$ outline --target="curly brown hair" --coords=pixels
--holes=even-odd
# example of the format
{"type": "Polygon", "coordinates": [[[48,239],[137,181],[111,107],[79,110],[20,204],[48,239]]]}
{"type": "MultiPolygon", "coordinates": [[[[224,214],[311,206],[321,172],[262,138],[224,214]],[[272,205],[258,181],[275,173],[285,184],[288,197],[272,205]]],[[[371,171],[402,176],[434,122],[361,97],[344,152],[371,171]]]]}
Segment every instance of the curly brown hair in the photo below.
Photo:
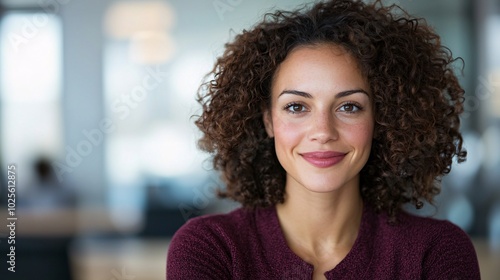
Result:
{"type": "Polygon", "coordinates": [[[213,154],[213,167],[221,172],[227,189],[219,196],[232,198],[246,207],[267,207],[284,201],[285,189],[285,172],[276,158],[274,142],[266,133],[263,122],[263,110],[269,107],[272,78],[277,68],[291,50],[298,46],[330,43],[342,47],[358,61],[362,74],[368,79],[373,97],[375,116],[375,132],[370,158],[360,173],[360,191],[364,201],[373,206],[378,212],[383,211],[394,218],[403,205],[409,202],[420,208],[424,199],[432,203],[434,196],[439,193],[440,178],[451,171],[453,156],[460,162],[465,160],[466,152],[462,147],[462,137],[459,130],[459,115],[463,110],[464,91],[459,84],[453,65],[455,61],[449,49],[441,45],[439,36],[421,19],[414,18],[395,5],[386,7],[379,1],[369,4],[353,0],[333,0],[314,4],[291,12],[282,11],[266,14],[263,20],[250,30],[245,30],[226,46],[224,54],[218,58],[212,72],[214,78],[200,87],[198,100],[204,110],[195,123],[204,134],[199,143],[200,148],[213,154]]]}

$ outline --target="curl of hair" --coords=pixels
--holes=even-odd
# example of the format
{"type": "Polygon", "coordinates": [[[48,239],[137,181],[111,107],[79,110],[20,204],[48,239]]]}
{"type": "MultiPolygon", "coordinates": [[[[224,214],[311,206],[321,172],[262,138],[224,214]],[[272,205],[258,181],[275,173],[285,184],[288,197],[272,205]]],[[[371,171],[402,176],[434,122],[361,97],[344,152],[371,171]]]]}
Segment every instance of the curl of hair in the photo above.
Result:
{"type": "Polygon", "coordinates": [[[432,202],[434,196],[439,193],[439,182],[441,177],[450,172],[453,157],[457,157],[458,163],[465,160],[466,152],[462,147],[462,137],[459,131],[459,115],[463,110],[464,92],[455,76],[453,64],[456,60],[447,48],[441,45],[439,36],[421,19],[415,19],[394,5],[387,7],[376,1],[372,5],[353,0],[331,0],[290,12],[279,11],[265,15],[264,19],[250,30],[245,30],[228,43],[222,56],[218,58],[212,71],[213,79],[200,88],[198,100],[203,110],[195,123],[204,134],[199,142],[200,148],[212,154],[214,169],[220,170],[227,189],[219,196],[232,198],[246,207],[266,207],[285,201],[285,172],[277,160],[273,141],[266,134],[262,118],[263,109],[269,106],[271,85],[274,72],[290,51],[297,46],[330,43],[342,47],[357,60],[362,73],[368,79],[373,97],[375,117],[375,133],[370,158],[361,172],[360,192],[365,202],[394,218],[402,205],[409,202],[419,206],[422,199],[432,202]]]}

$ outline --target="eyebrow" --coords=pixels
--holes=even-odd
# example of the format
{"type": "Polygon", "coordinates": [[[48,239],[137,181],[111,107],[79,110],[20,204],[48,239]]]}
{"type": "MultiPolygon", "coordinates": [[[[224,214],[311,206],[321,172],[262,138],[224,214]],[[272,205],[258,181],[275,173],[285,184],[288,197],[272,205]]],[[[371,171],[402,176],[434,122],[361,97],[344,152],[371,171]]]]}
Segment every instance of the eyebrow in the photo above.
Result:
{"type": "MultiPolygon", "coordinates": [[[[337,98],[341,98],[347,96],[357,93],[363,93],[369,96],[368,92],[362,89],[353,89],[351,90],[342,91],[338,93],[337,93],[335,97],[337,98]]],[[[314,97],[310,94],[306,92],[297,90],[285,90],[283,91],[282,91],[278,97],[279,97],[284,94],[291,94],[301,96],[307,98],[312,98],[314,97]]]]}

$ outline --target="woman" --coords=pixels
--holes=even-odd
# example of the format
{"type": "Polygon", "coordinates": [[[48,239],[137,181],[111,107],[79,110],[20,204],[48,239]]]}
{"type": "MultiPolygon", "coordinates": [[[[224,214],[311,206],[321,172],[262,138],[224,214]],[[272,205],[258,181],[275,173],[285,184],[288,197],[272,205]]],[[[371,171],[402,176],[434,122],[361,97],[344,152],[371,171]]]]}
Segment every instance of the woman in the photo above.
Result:
{"type": "Polygon", "coordinates": [[[314,5],[311,9],[270,14],[252,29],[239,34],[218,60],[213,70],[214,79],[208,83],[199,100],[204,110],[196,123],[204,134],[199,147],[213,154],[214,167],[221,172],[228,189],[220,195],[240,202],[244,206],[228,214],[206,216],[190,220],[173,237],[168,253],[167,274],[168,279],[480,279],[477,258],[469,238],[462,230],[449,222],[413,216],[403,211],[401,206],[410,203],[421,209],[424,199],[430,202],[439,191],[439,179],[450,171],[453,156],[462,162],[466,155],[459,130],[459,115],[462,111],[463,92],[453,72],[453,58],[447,49],[440,45],[439,37],[426,25],[406,14],[396,15],[392,7],[347,0],[334,0],[314,5]]]}

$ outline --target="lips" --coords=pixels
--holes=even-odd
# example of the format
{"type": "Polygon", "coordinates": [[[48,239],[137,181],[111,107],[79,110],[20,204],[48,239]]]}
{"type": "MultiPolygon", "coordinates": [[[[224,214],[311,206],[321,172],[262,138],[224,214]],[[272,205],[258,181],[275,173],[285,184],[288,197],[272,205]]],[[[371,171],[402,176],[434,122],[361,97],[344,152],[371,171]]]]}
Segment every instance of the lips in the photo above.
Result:
{"type": "Polygon", "coordinates": [[[327,168],[335,165],[344,159],[346,153],[331,151],[320,151],[316,152],[302,153],[301,156],[308,162],[314,166],[320,168],[327,168]]]}

